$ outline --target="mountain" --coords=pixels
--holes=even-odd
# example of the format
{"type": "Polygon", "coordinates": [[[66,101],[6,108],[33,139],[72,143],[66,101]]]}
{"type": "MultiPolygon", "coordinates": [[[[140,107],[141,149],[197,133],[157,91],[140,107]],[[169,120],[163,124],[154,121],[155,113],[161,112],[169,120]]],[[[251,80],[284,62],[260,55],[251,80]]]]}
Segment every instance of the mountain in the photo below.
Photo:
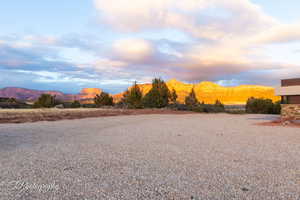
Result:
{"type": "Polygon", "coordinates": [[[98,88],[86,88],[82,89],[79,95],[76,95],[77,98],[75,99],[80,100],[81,103],[86,104],[90,104],[94,103],[94,98],[97,94],[101,94],[102,92],[102,90],[98,88]]]}
{"type": "Polygon", "coordinates": [[[37,99],[41,94],[46,94],[57,95],[55,96],[59,99],[65,100],[72,99],[73,97],[73,95],[68,95],[61,92],[55,91],[48,91],[34,90],[22,88],[12,87],[8,87],[6,88],[0,89],[0,97],[13,98],[25,101],[33,101],[37,99]]]}
{"type": "Polygon", "coordinates": [[[96,88],[86,88],[82,90],[79,94],[67,94],[57,91],[49,91],[35,90],[22,88],[12,87],[8,87],[6,88],[0,89],[0,97],[9,98],[14,98],[19,100],[31,102],[36,100],[38,99],[40,95],[45,94],[55,95],[57,99],[63,100],[63,101],[84,100],[88,100],[93,99],[96,94],[100,94],[102,92],[100,89],[96,88]]]}
{"type": "MultiPolygon", "coordinates": [[[[212,82],[203,82],[196,84],[187,84],[173,79],[165,83],[171,91],[174,88],[178,96],[178,100],[180,103],[184,103],[185,98],[190,92],[194,88],[197,97],[199,101],[212,104],[217,100],[219,100],[223,103],[228,105],[245,104],[250,97],[263,98],[268,98],[274,101],[279,101],[281,97],[275,96],[274,88],[265,86],[253,85],[244,85],[233,87],[224,87],[212,82]]],[[[151,88],[151,84],[140,84],[139,86],[143,94],[146,94],[151,88]]],[[[114,100],[119,101],[122,97],[124,93],[119,93],[121,94],[114,95],[114,100]]]]}
{"type": "Polygon", "coordinates": [[[79,99],[93,99],[97,94],[101,94],[102,92],[102,90],[98,88],[86,88],[82,89],[79,95],[79,99]]]}
{"type": "MultiPolygon", "coordinates": [[[[185,98],[190,92],[194,88],[196,94],[199,101],[207,103],[215,103],[216,100],[219,100],[223,103],[228,105],[231,104],[245,104],[248,98],[252,97],[261,98],[268,98],[274,101],[279,101],[281,97],[275,96],[274,88],[270,87],[254,85],[244,85],[233,87],[224,87],[212,82],[203,82],[196,84],[189,84],[185,83],[172,79],[166,83],[169,89],[171,90],[174,88],[177,93],[179,102],[184,103],[185,98]]],[[[7,88],[0,89],[0,97],[14,98],[25,101],[35,101],[40,95],[45,93],[47,94],[56,95],[57,98],[61,100],[68,101],[79,100],[83,103],[93,103],[93,99],[97,94],[101,94],[102,90],[97,88],[85,88],[78,94],[65,94],[61,92],[57,91],[46,91],[25,89],[23,88],[9,87],[7,88]]],[[[151,84],[139,84],[140,89],[144,95],[149,92],[152,86],[151,84]]],[[[112,96],[116,102],[120,101],[124,93],[120,93],[112,96]]]]}

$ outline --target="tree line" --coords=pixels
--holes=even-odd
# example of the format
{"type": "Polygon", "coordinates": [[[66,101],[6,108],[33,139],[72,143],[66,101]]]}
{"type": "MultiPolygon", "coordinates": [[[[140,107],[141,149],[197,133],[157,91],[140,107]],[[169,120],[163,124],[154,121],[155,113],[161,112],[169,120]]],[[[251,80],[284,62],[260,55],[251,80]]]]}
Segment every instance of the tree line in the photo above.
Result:
{"type": "MultiPolygon", "coordinates": [[[[196,96],[194,89],[192,89],[188,96],[185,99],[185,104],[180,104],[177,100],[178,96],[174,88],[171,91],[163,80],[159,78],[155,78],[152,82],[152,86],[150,90],[147,94],[143,95],[142,91],[136,82],[125,92],[121,100],[115,105],[123,108],[135,109],[150,108],[169,108],[179,110],[187,110],[199,112],[224,112],[225,108],[223,104],[218,100],[213,104],[205,104],[204,102],[200,103],[196,96]]],[[[103,93],[95,97],[95,104],[100,107],[103,106],[110,106],[114,105],[112,98],[108,93],[103,93]]]]}
{"type": "MultiPolygon", "coordinates": [[[[123,96],[119,102],[115,103],[112,96],[109,93],[103,92],[101,94],[97,94],[94,99],[94,104],[86,107],[95,107],[114,106],[120,108],[132,109],[155,108],[168,108],[178,110],[186,110],[198,112],[214,113],[221,112],[225,112],[225,107],[222,102],[218,100],[213,104],[206,104],[198,99],[195,92],[193,87],[190,92],[185,98],[184,104],[177,102],[178,96],[174,88],[170,90],[167,85],[163,80],[159,78],[155,78],[152,82],[152,86],[148,93],[147,92],[144,96],[139,86],[136,81],[130,88],[124,92],[123,96]]],[[[245,111],[248,113],[275,114],[279,114],[281,110],[281,103],[279,102],[273,103],[271,99],[266,99],[256,98],[250,97],[247,102],[245,111]]],[[[84,105],[81,105],[79,101],[75,101],[70,103],[63,103],[56,99],[55,97],[48,94],[42,94],[39,98],[33,105],[34,108],[50,108],[62,104],[66,107],[73,108],[77,108],[84,107],[84,105]]]]}

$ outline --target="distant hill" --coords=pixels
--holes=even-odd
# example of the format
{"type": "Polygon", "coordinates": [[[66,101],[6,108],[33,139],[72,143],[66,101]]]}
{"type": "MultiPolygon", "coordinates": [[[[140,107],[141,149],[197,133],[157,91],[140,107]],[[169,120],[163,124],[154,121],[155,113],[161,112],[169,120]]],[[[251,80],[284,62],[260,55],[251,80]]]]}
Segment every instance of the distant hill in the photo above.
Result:
{"type": "Polygon", "coordinates": [[[19,100],[31,102],[37,100],[41,94],[47,94],[56,95],[56,98],[64,101],[83,100],[88,100],[93,99],[96,94],[100,94],[102,92],[100,89],[96,88],[86,88],[82,90],[79,94],[67,94],[57,91],[49,91],[35,90],[22,88],[12,87],[5,87],[7,88],[0,89],[0,97],[5,98],[14,98],[19,100]]]}
{"type": "MultiPolygon", "coordinates": [[[[179,102],[183,103],[186,96],[189,94],[193,87],[199,101],[207,103],[213,103],[217,100],[219,100],[223,103],[228,105],[245,104],[248,98],[252,97],[261,98],[268,98],[274,101],[279,101],[281,97],[275,96],[274,88],[265,86],[253,85],[244,85],[233,87],[224,87],[212,82],[203,82],[196,84],[187,84],[174,79],[167,82],[167,85],[170,90],[175,89],[177,93],[179,102]]],[[[7,98],[13,98],[18,99],[24,101],[35,101],[40,95],[45,93],[47,94],[56,95],[57,98],[61,100],[68,101],[79,100],[83,103],[93,103],[93,99],[96,94],[100,94],[103,90],[96,88],[85,88],[78,94],[65,94],[61,92],[57,91],[48,91],[34,90],[22,88],[12,87],[8,87],[6,88],[0,89],[0,97],[7,98]]],[[[139,86],[142,91],[144,95],[151,89],[151,84],[139,84],[139,86]]],[[[124,93],[120,93],[112,96],[117,103],[122,97],[124,93]]]]}
{"type": "MultiPolygon", "coordinates": [[[[203,82],[196,84],[187,84],[173,79],[167,82],[167,87],[171,90],[174,88],[177,93],[179,102],[184,103],[185,97],[189,94],[193,87],[195,91],[197,97],[199,101],[212,104],[217,100],[219,100],[223,103],[228,105],[245,104],[250,97],[263,98],[268,98],[274,101],[279,101],[281,97],[275,96],[275,92],[274,88],[265,86],[253,85],[244,85],[233,87],[224,87],[212,82],[203,82]]],[[[145,95],[151,88],[151,84],[140,84],[139,87],[145,95]]],[[[114,100],[119,101],[122,97],[124,93],[119,93],[121,94],[114,95],[114,100]]]]}

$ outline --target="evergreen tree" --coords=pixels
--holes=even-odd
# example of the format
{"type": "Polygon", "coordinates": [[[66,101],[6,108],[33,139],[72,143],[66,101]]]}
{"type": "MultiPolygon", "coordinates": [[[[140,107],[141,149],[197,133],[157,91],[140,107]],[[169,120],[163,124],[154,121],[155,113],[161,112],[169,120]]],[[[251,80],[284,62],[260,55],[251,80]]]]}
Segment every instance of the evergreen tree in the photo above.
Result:
{"type": "Polygon", "coordinates": [[[185,103],[189,108],[193,108],[198,105],[199,105],[199,102],[197,98],[195,92],[193,87],[190,93],[185,99],[185,103]]]}
{"type": "Polygon", "coordinates": [[[143,99],[143,103],[145,107],[152,108],[162,108],[168,106],[169,102],[170,94],[170,92],[166,84],[162,79],[157,79],[157,78],[152,81],[152,86],[151,90],[147,93],[143,99]]]}
{"type": "Polygon", "coordinates": [[[174,104],[178,103],[177,102],[178,95],[177,94],[174,88],[173,87],[170,97],[170,101],[174,104]]]}
{"type": "Polygon", "coordinates": [[[113,99],[108,93],[104,92],[103,91],[100,95],[98,94],[95,96],[94,101],[97,107],[106,106],[112,106],[113,104],[113,99]]]}
{"type": "Polygon", "coordinates": [[[225,107],[222,103],[221,101],[217,100],[216,99],[215,106],[217,107],[225,109],[225,107]]]}
{"type": "Polygon", "coordinates": [[[135,82],[133,86],[130,89],[125,92],[121,101],[130,108],[142,108],[142,96],[143,96],[141,91],[139,87],[136,82],[135,82]]]}
{"type": "Polygon", "coordinates": [[[80,108],[81,106],[80,102],[78,100],[75,100],[73,103],[72,101],[71,108],[80,108]]]}
{"type": "MultiPolygon", "coordinates": [[[[274,105],[271,99],[256,98],[252,97],[248,99],[246,106],[246,112],[249,113],[266,114],[272,114],[274,110],[274,105]]],[[[279,109],[278,107],[277,109],[279,109]]],[[[279,112],[278,110],[277,112],[279,112]]]]}
{"type": "Polygon", "coordinates": [[[56,104],[57,106],[56,96],[53,96],[49,94],[42,94],[34,104],[34,107],[37,108],[50,108],[55,106],[56,104]]]}
{"type": "Polygon", "coordinates": [[[216,113],[221,112],[225,112],[225,107],[223,103],[222,105],[222,102],[218,100],[217,99],[214,105],[214,112],[218,112],[216,113]]]}

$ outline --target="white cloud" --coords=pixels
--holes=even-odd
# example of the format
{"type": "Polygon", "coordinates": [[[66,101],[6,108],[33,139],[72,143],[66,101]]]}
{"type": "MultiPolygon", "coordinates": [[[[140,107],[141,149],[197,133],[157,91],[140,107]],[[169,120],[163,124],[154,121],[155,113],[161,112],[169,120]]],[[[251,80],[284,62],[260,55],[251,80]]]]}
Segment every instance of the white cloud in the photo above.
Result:
{"type": "Polygon", "coordinates": [[[140,39],[122,39],[124,40],[119,40],[114,43],[113,46],[113,52],[117,57],[127,61],[136,62],[143,61],[148,59],[154,55],[155,51],[155,50],[152,44],[148,41],[140,39]]]}
{"type": "Polygon", "coordinates": [[[254,42],[259,43],[265,44],[268,43],[286,43],[291,42],[300,41],[300,21],[299,23],[293,24],[283,24],[275,26],[259,34],[255,37],[253,39],[254,42]]]}
{"type": "MultiPolygon", "coordinates": [[[[90,84],[101,75],[101,80],[121,80],[127,82],[136,79],[140,81],[150,80],[149,76],[157,76],[175,78],[192,81],[199,80],[221,80],[226,85],[226,80],[237,79],[230,77],[251,71],[260,71],[269,72],[268,77],[275,78],[300,73],[292,59],[283,59],[284,55],[274,60],[274,51],[268,51],[269,44],[300,41],[300,24],[283,24],[265,13],[260,7],[248,0],[99,0],[94,0],[96,8],[99,12],[100,19],[114,29],[110,30],[113,36],[106,41],[101,37],[91,37],[80,35],[46,36],[38,35],[27,35],[22,37],[12,36],[10,40],[0,38],[0,54],[3,59],[0,64],[10,66],[29,67],[40,70],[51,67],[59,71],[57,66],[66,61],[66,68],[72,66],[74,71],[78,69],[94,75],[90,84]],[[185,36],[183,41],[177,34],[185,36]],[[169,34],[160,34],[165,31],[169,34]],[[173,38],[172,32],[176,33],[173,38]],[[160,40],[154,41],[161,36],[160,40]]],[[[54,82],[60,78],[61,82],[80,81],[80,75],[68,78],[60,74],[50,74],[38,72],[34,75],[41,77],[40,81],[54,82]]],[[[82,82],[90,80],[86,78],[82,82]]]]}
{"type": "Polygon", "coordinates": [[[112,0],[108,1],[104,0],[94,0],[97,9],[100,11],[104,21],[119,29],[127,31],[138,31],[146,29],[174,28],[183,31],[196,37],[217,40],[233,37],[242,34],[251,34],[268,27],[277,22],[275,20],[264,13],[261,8],[247,0],[183,0],[131,0],[129,4],[127,0],[112,0]],[[206,14],[208,9],[213,9],[217,12],[221,10],[229,14],[224,17],[217,17],[206,14]]]}
{"type": "MultiPolygon", "coordinates": [[[[102,21],[109,24],[118,31],[133,32],[141,32],[148,30],[153,32],[165,29],[174,29],[184,33],[191,37],[192,44],[187,44],[187,47],[181,50],[176,49],[176,55],[172,54],[167,55],[165,52],[161,52],[165,57],[165,62],[159,62],[152,66],[154,70],[174,76],[189,80],[196,79],[212,79],[216,77],[229,75],[256,70],[269,70],[271,74],[275,72],[271,69],[277,69],[277,65],[280,69],[284,69],[289,65],[288,61],[284,61],[280,64],[273,62],[261,46],[270,43],[288,42],[295,41],[300,39],[300,24],[287,25],[279,22],[279,21],[265,13],[260,7],[249,0],[142,0],[131,0],[129,4],[127,0],[94,0],[96,7],[100,14],[102,21]],[[176,57],[176,62],[170,62],[167,56],[176,57]]],[[[131,67],[130,63],[136,63],[137,59],[140,63],[148,63],[141,61],[149,59],[150,55],[157,54],[158,48],[153,48],[144,41],[134,41],[118,42],[113,45],[118,55],[118,59],[124,60],[129,63],[125,67],[131,67]]]]}
{"type": "Polygon", "coordinates": [[[94,64],[94,67],[99,70],[108,69],[114,70],[112,69],[114,68],[119,68],[127,65],[127,63],[125,62],[114,60],[107,59],[103,58],[105,59],[101,59],[97,60],[94,64]]]}

